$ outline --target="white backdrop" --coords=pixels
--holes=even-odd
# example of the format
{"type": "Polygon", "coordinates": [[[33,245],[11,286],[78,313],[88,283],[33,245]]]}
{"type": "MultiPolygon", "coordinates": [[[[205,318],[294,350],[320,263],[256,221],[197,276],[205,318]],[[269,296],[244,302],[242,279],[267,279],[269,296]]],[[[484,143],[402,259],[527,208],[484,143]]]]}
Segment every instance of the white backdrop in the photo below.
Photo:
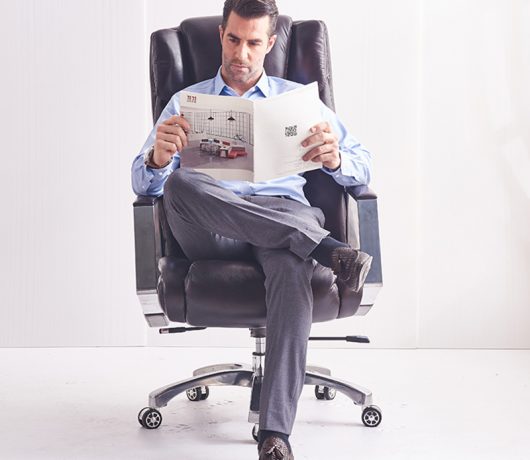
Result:
{"type": "MultiPolygon", "coordinates": [[[[466,347],[493,348],[530,347],[530,89],[530,38],[524,26],[530,23],[530,2],[526,0],[374,1],[326,2],[278,0],[281,12],[297,19],[322,18],[329,27],[337,111],[350,130],[375,154],[374,190],[378,191],[385,286],[373,311],[368,316],[315,325],[313,333],[363,333],[372,337],[372,347],[466,347]]],[[[55,346],[192,345],[247,346],[247,331],[216,330],[162,338],[146,328],[134,292],[133,233],[129,166],[151,125],[148,78],[148,42],[151,31],[178,24],[185,17],[220,14],[222,0],[185,3],[172,0],[25,0],[0,3],[1,119],[4,159],[1,166],[4,200],[2,226],[0,346],[55,346]]]]}

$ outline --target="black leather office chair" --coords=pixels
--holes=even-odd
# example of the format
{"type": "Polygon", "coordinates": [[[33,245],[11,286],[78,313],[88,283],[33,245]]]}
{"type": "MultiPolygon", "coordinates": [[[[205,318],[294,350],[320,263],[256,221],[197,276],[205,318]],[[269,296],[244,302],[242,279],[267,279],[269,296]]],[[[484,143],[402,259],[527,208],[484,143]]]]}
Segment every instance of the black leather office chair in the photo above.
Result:
{"type": "MultiPolygon", "coordinates": [[[[245,261],[202,260],[191,263],[185,258],[166,221],[161,197],[139,196],[134,204],[137,291],[148,326],[160,328],[161,333],[181,332],[208,327],[249,328],[257,343],[252,366],[241,364],[210,365],[196,370],[191,378],[155,390],[149,394],[149,406],[141,410],[138,416],[140,424],[146,428],[158,428],[162,420],[159,410],[179,393],[185,392],[192,402],[208,398],[210,385],[236,385],[252,388],[249,421],[254,424],[253,437],[257,437],[259,413],[259,395],[263,373],[266,313],[263,273],[256,263],[245,261]],[[171,323],[186,323],[193,327],[170,327],[171,323]]],[[[320,170],[305,173],[307,181],[304,191],[311,204],[322,209],[326,219],[326,227],[334,238],[344,241],[372,255],[374,259],[363,292],[355,293],[335,281],[329,270],[316,267],[312,282],[314,297],[313,323],[367,313],[373,304],[382,282],[376,195],[366,186],[344,188],[320,170]]],[[[221,16],[187,19],[177,28],[160,30],[152,34],[150,68],[153,117],[155,121],[174,93],[196,82],[214,77],[221,63],[221,48],[218,32],[221,16]]],[[[318,80],[320,97],[330,108],[334,109],[329,44],[325,23],[314,20],[293,22],[288,16],[279,16],[277,28],[278,40],[264,62],[267,75],[283,77],[303,84],[318,80]]],[[[381,410],[372,404],[371,391],[332,377],[329,369],[307,365],[305,384],[314,386],[317,399],[333,399],[338,390],[363,407],[362,420],[366,426],[377,426],[381,420],[381,410]]],[[[348,336],[349,341],[368,342],[364,337],[348,336]]]]}

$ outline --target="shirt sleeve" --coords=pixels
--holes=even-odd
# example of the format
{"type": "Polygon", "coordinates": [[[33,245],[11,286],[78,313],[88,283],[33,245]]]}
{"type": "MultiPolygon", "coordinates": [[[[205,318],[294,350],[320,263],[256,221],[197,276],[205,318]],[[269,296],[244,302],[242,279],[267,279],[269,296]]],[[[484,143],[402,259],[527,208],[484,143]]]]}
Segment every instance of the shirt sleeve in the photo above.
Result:
{"type": "Polygon", "coordinates": [[[322,107],[323,119],[331,125],[334,132],[338,137],[339,141],[339,148],[341,159],[341,166],[335,172],[323,166],[322,170],[333,177],[338,184],[345,186],[366,185],[370,183],[372,163],[370,152],[358,141],[350,134],[334,112],[322,103],[322,107]]]}
{"type": "Polygon", "coordinates": [[[171,163],[165,167],[160,169],[155,169],[145,165],[145,156],[149,150],[153,147],[156,136],[156,130],[159,125],[172,116],[179,113],[180,109],[178,99],[179,93],[176,93],[167,104],[150,133],[141,150],[133,161],[131,171],[132,187],[135,194],[138,195],[159,196],[163,194],[163,189],[165,182],[170,174],[180,166],[180,156],[178,153],[174,155],[171,163]]]}

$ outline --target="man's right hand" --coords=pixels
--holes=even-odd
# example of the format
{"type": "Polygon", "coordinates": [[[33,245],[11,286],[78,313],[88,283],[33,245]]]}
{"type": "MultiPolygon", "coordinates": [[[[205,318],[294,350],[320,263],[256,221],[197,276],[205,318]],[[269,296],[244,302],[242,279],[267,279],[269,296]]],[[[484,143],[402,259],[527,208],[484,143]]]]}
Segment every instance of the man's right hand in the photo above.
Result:
{"type": "Polygon", "coordinates": [[[165,121],[157,127],[154,148],[153,159],[154,163],[160,166],[165,165],[170,161],[175,153],[180,152],[188,145],[187,132],[189,131],[190,127],[189,123],[181,116],[174,115],[165,121]]]}

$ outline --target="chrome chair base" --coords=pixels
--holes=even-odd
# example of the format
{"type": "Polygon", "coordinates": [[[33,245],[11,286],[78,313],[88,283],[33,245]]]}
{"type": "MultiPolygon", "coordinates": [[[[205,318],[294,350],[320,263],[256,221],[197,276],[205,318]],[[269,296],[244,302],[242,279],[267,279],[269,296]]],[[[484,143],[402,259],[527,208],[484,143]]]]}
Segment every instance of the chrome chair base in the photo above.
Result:
{"type": "MultiPolygon", "coordinates": [[[[214,364],[202,367],[195,370],[192,377],[165,386],[152,391],[149,396],[149,406],[155,413],[160,408],[165,407],[169,401],[181,393],[186,392],[189,399],[195,401],[207,398],[209,393],[208,386],[226,386],[230,385],[251,388],[251,400],[248,421],[255,424],[252,435],[256,438],[259,427],[259,400],[263,375],[263,362],[265,354],[265,338],[263,332],[256,334],[254,329],[253,334],[256,340],[256,349],[253,355],[253,364],[233,363],[214,364]]],[[[372,395],[371,391],[363,387],[331,376],[331,371],[325,367],[308,365],[306,368],[305,385],[314,385],[317,399],[334,399],[336,391],[342,393],[353,401],[354,405],[363,406],[363,415],[362,419],[366,426],[377,426],[381,420],[381,412],[378,407],[372,405],[372,395]]]]}

